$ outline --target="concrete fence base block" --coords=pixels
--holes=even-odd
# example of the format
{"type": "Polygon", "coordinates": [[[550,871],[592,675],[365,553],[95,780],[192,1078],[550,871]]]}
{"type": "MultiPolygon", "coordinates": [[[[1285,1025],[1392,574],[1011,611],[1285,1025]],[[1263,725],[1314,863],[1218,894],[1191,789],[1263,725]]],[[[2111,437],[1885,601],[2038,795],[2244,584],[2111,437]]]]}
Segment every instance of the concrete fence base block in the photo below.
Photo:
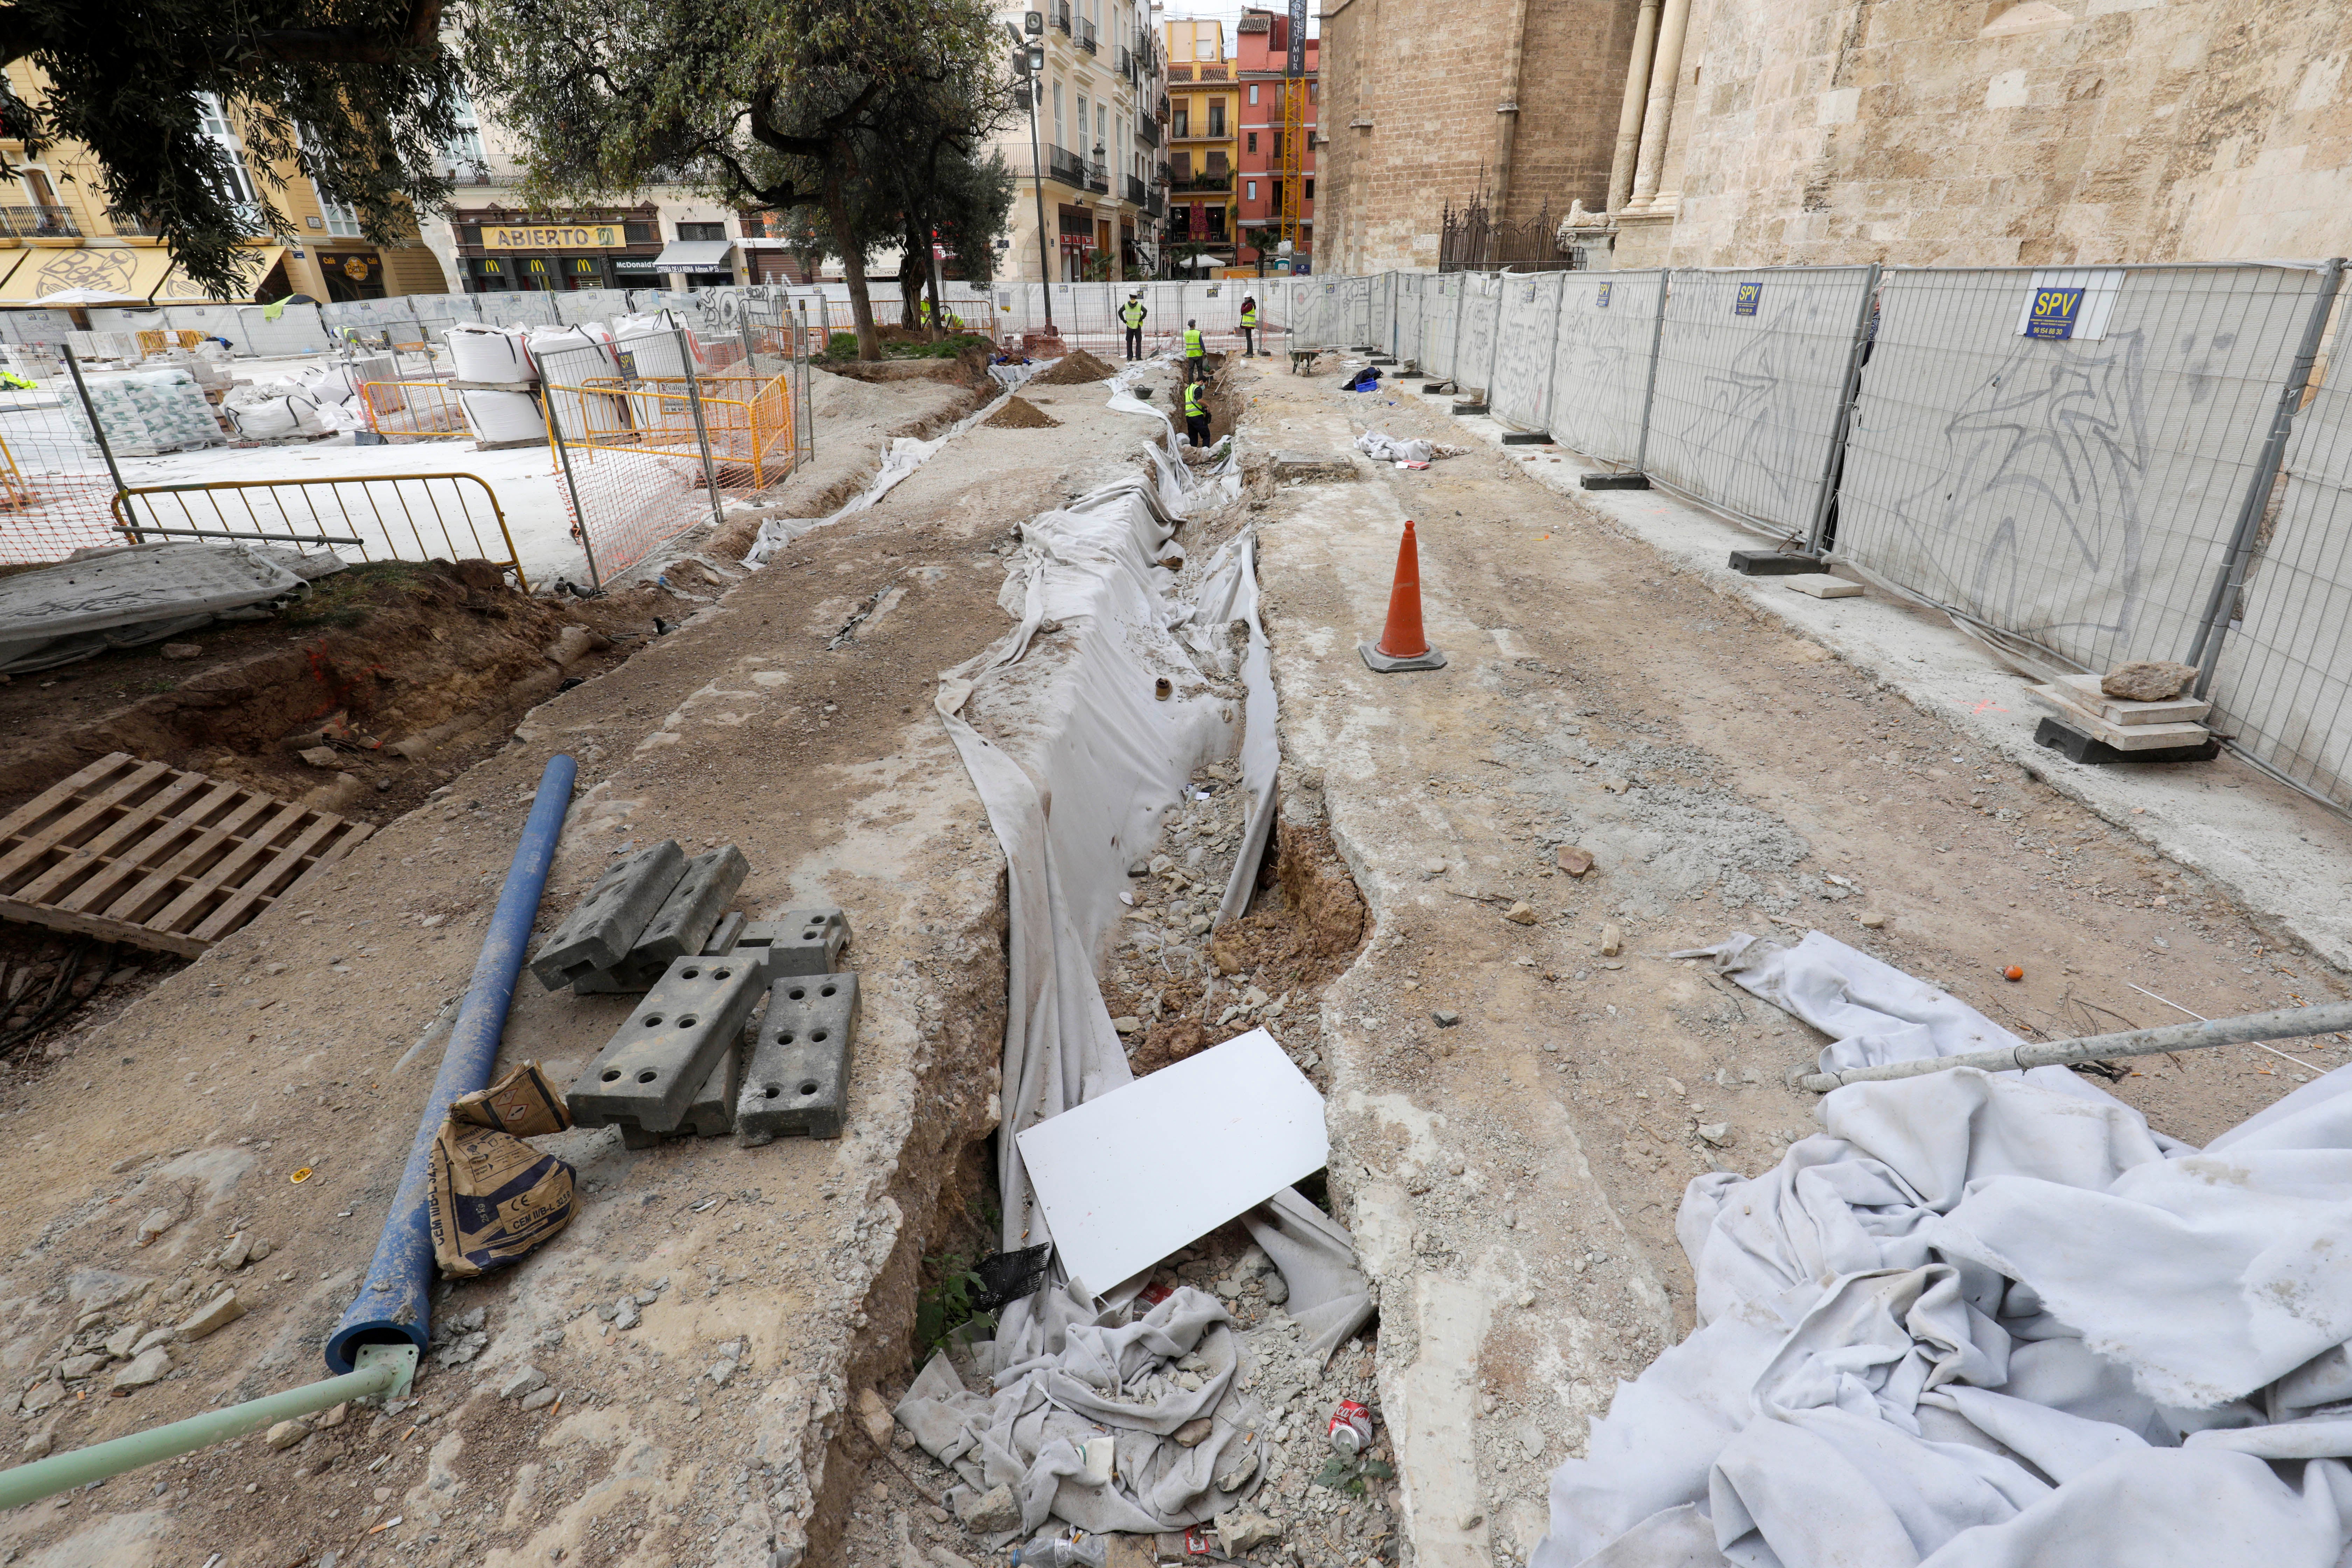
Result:
{"type": "Polygon", "coordinates": [[[1620,473],[1593,473],[1580,476],[1580,488],[1589,491],[1615,490],[1646,490],[1652,488],[1648,476],[1636,472],[1620,473]]]}
{"type": "Polygon", "coordinates": [[[1823,571],[1822,561],[1814,556],[1774,551],[1737,550],[1730,552],[1728,564],[1731,571],[1748,576],[1816,574],[1823,571]]]}
{"type": "Polygon", "coordinates": [[[569,917],[551,933],[530,962],[532,972],[549,990],[558,990],[593,972],[614,969],[628,953],[686,872],[687,858],[676,841],[663,841],[607,869],[569,917]]]}
{"type": "Polygon", "coordinates": [[[2037,744],[2061,752],[2074,763],[2089,765],[2109,765],[2126,763],[2168,763],[2212,761],[2220,754],[2220,742],[2210,739],[2196,744],[2133,750],[2118,749],[2053,717],[2041,719],[2033,737],[2037,744]]]}
{"type": "Polygon", "coordinates": [[[847,1090],[860,1008],[857,975],[844,973],[778,980],[761,1024],[737,1103],[735,1125],[739,1142],[749,1148],[791,1135],[832,1139],[843,1134],[847,1090]]]}
{"type": "Polygon", "coordinates": [[[789,976],[822,974],[838,970],[841,954],[851,944],[852,933],[844,910],[834,907],[822,907],[788,911],[774,921],[746,922],[730,948],[730,955],[741,958],[757,955],[763,961],[772,982],[789,976]]]}
{"type": "Polygon", "coordinates": [[[723,1053],[732,1048],[770,979],[763,963],[726,956],[708,959],[699,955],[678,958],[566,1092],[566,1100],[577,1125],[591,1128],[615,1124],[654,1135],[677,1131],[723,1053]]]}

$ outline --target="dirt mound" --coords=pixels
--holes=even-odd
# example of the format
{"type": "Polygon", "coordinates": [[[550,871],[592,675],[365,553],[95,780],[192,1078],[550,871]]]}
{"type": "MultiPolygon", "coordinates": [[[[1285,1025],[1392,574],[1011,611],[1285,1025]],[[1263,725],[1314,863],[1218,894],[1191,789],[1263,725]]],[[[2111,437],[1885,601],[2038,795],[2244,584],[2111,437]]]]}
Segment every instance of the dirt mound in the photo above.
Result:
{"type": "Polygon", "coordinates": [[[1033,378],[1033,384],[1046,385],[1076,384],[1097,382],[1108,379],[1116,373],[1113,367],[1081,348],[1069,353],[1052,368],[1033,378]]]}
{"type": "Polygon", "coordinates": [[[1062,422],[1046,414],[1033,404],[1016,395],[1009,397],[1003,407],[982,423],[991,427],[1026,428],[1059,427],[1062,422]]]}

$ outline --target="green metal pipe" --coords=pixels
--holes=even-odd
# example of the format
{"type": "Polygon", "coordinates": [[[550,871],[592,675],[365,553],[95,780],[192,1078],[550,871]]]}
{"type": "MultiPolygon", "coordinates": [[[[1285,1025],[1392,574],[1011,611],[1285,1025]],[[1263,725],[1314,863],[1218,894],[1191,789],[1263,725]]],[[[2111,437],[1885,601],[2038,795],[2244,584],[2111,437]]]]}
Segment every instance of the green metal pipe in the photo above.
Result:
{"type": "Polygon", "coordinates": [[[0,1510],[11,1509],[54,1494],[231,1439],[283,1421],[352,1401],[395,1394],[406,1389],[416,1365],[417,1353],[414,1345],[370,1346],[360,1352],[358,1371],[156,1428],[0,1471],[0,1510]]]}

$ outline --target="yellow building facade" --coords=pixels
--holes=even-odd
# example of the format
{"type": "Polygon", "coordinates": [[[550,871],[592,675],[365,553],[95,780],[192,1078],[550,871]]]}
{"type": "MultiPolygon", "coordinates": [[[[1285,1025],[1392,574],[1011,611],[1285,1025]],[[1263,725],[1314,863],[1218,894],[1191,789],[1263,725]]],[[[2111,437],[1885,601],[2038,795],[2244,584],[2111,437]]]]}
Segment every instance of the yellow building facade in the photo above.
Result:
{"type": "MultiPolygon", "coordinates": [[[[105,211],[97,162],[80,144],[62,141],[38,158],[28,158],[19,142],[0,142],[16,172],[14,190],[0,182],[0,304],[23,304],[70,289],[94,289],[158,305],[206,302],[216,298],[187,279],[145,225],[105,211]]],[[[440,262],[420,243],[381,247],[362,237],[356,215],[324,200],[299,170],[280,166],[268,194],[297,231],[290,239],[258,235],[249,243],[248,289],[236,302],[276,300],[299,292],[319,302],[446,291],[440,262]]],[[[235,154],[248,198],[259,193],[233,113],[208,103],[203,129],[235,154]]],[[[8,67],[12,85],[21,99],[37,103],[46,83],[20,61],[8,67]]]]}
{"type": "Polygon", "coordinates": [[[1235,240],[1235,153],[1240,101],[1221,20],[1173,17],[1164,23],[1170,106],[1168,150],[1170,171],[1166,243],[1180,256],[1199,246],[1202,256],[1229,261],[1235,240]]]}

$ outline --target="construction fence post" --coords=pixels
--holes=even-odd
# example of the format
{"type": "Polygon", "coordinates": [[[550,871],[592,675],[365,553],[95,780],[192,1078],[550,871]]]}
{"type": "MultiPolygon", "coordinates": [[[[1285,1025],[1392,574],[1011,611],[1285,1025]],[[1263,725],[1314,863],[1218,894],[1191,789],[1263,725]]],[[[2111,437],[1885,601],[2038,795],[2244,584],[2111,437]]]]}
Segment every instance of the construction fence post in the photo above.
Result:
{"type": "Polygon", "coordinates": [[[1843,464],[1844,451],[1866,351],[1872,339],[1881,268],[1874,261],[1870,266],[1853,335],[1843,386],[1807,534],[1804,553],[1819,558],[1826,547],[1825,534],[1843,464]]]}
{"type": "MultiPolygon", "coordinates": [[[[77,357],[69,343],[58,345],[87,419],[118,496],[127,489],[98,411],[90,396],[77,357]]],[[[133,542],[144,542],[143,535],[133,530],[133,542]]]]}
{"type": "Polygon", "coordinates": [[[1659,271],[1656,312],[1654,321],[1654,336],[1641,410],[1641,421],[1633,473],[1646,475],[1646,449],[1650,430],[1662,342],[1664,319],[1671,288],[1672,271],[1662,268],[1659,271]]]}
{"type": "Polygon", "coordinates": [[[2232,533],[2195,638],[2183,662],[2200,668],[2194,696],[2207,698],[2217,669],[2233,605],[2243,587],[2245,574],[2283,459],[2284,452],[2316,360],[2347,261],[2339,256],[2326,262],[2306,325],[2273,414],[2270,430],[2258,456],[2239,508],[2232,533]]]}
{"type": "Polygon", "coordinates": [[[1559,357],[1559,339],[1563,319],[1567,273],[1560,273],[1555,298],[1555,310],[1553,325],[1550,336],[1545,395],[1542,406],[1542,431],[1549,437],[1556,392],[1559,357]]]}
{"type": "Polygon", "coordinates": [[[723,526],[724,515],[706,423],[690,333],[682,326],[672,329],[680,356],[688,403],[706,475],[706,483],[715,526],[723,526]]]}
{"type": "Polygon", "coordinates": [[[586,563],[592,589],[602,592],[601,577],[593,552],[590,519],[578,489],[569,450],[558,413],[559,400],[551,389],[541,384],[542,410],[551,445],[554,451],[566,494],[570,497],[572,512],[586,563]]]}

